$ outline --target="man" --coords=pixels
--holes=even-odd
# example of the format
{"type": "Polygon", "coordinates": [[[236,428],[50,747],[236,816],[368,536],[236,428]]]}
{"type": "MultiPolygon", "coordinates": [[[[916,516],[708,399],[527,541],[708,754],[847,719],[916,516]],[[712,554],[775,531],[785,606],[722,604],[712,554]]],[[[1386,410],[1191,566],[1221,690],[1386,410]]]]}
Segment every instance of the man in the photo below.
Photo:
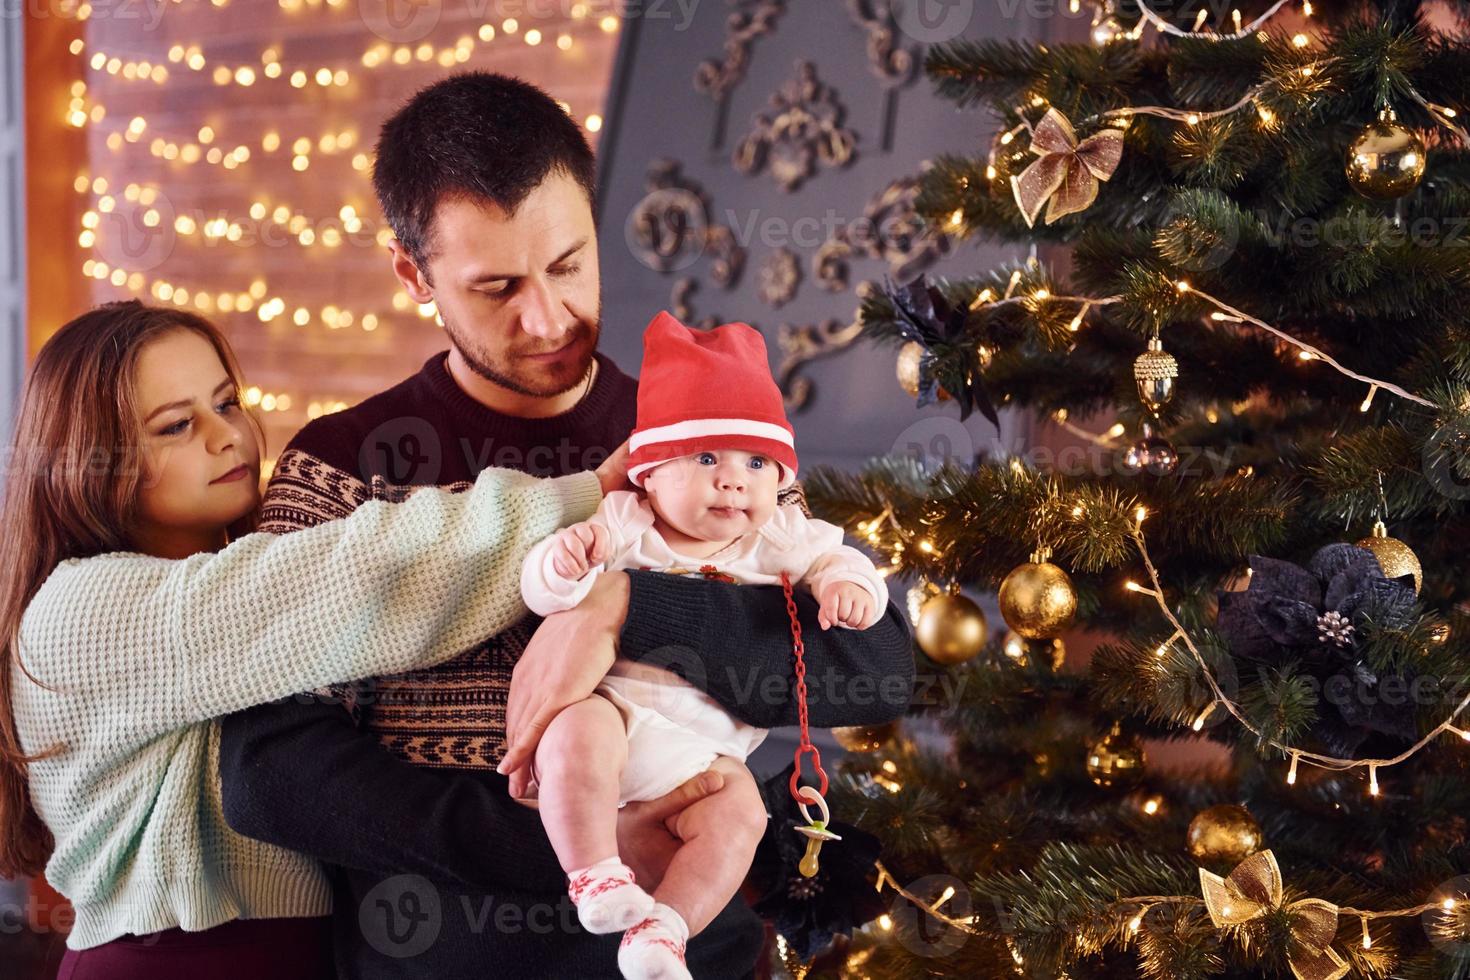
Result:
{"type": "MultiPolygon", "coordinates": [[[[786,600],[779,588],[736,586],[650,572],[606,573],[583,605],[539,622],[533,617],[434,669],[253,709],[224,722],[220,762],[227,818],[241,832],[325,861],[332,884],[338,974],[351,978],[615,977],[618,936],[592,936],[579,929],[563,875],[534,810],[515,803],[496,764],[528,760],[540,732],[561,707],[589,695],[617,655],[677,669],[741,719],[764,728],[796,723],[786,600]]],[[[343,516],[368,498],[401,499],[420,485],[467,486],[486,464],[551,475],[595,467],[624,442],[636,419],[636,383],[595,350],[601,328],[592,153],[577,127],[545,92],[503,75],[472,73],[449,78],[420,92],[382,127],[374,185],[396,239],[391,246],[394,272],[414,302],[436,304],[452,346],[407,380],[351,409],[313,420],[279,457],[263,506],[263,530],[282,533],[343,516]]],[[[913,671],[908,632],[894,607],[869,631],[819,629],[815,601],[799,594],[813,726],[876,723],[899,715],[907,704],[913,671]]],[[[660,801],[628,805],[619,816],[620,853],[651,889],[677,846],[663,821],[720,784],[706,772],[660,801]]],[[[761,923],[738,898],[687,949],[689,969],[699,978],[749,977],[761,944],[761,923]]]]}

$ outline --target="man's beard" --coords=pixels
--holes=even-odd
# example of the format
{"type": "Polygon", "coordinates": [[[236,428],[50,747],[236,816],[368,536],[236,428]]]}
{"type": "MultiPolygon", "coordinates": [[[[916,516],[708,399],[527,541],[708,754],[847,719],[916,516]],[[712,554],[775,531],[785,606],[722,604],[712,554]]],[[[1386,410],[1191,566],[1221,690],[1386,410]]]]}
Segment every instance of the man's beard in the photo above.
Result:
{"type": "Polygon", "coordinates": [[[569,368],[561,365],[537,366],[523,359],[524,354],[496,362],[454,327],[441,311],[445,330],[464,361],[477,375],[512,392],[530,397],[551,398],[570,390],[586,379],[600,336],[600,320],[593,322],[579,320],[554,349],[573,344],[585,347],[583,352],[569,368]]]}

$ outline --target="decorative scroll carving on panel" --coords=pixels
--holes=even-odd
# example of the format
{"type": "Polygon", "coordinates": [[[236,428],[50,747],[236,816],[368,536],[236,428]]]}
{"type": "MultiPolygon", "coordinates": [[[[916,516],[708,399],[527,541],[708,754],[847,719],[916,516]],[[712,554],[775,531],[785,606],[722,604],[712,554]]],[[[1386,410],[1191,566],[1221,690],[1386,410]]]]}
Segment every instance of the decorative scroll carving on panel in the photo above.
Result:
{"type": "Polygon", "coordinates": [[[670,309],[674,316],[684,324],[701,329],[710,329],[718,324],[717,318],[710,314],[697,319],[690,299],[699,287],[698,281],[690,277],[681,277],[674,282],[671,290],[670,309]]]}
{"type": "Polygon", "coordinates": [[[718,101],[726,97],[744,78],[750,55],[750,48],[755,40],[773,30],[776,21],[784,11],[784,0],[730,0],[739,8],[730,14],[727,20],[723,60],[708,59],[697,65],[694,81],[696,90],[709,95],[718,101]]]}
{"type": "Polygon", "coordinates": [[[801,278],[801,268],[796,254],[784,247],[772,252],[760,268],[758,292],[761,299],[768,305],[774,308],[779,308],[795,297],[801,278]]]}
{"type": "Polygon", "coordinates": [[[726,20],[726,34],[723,59],[707,59],[699,63],[695,71],[694,84],[696,91],[709,95],[718,103],[717,116],[712,144],[716,148],[723,146],[729,93],[744,80],[750,57],[751,48],[755,40],[773,31],[777,20],[784,12],[784,0],[729,0],[737,8],[726,20]]]}
{"type": "Polygon", "coordinates": [[[850,163],[855,156],[856,133],[842,125],[845,112],[832,89],[818,79],[815,67],[810,62],[797,61],[796,77],[783,85],[770,99],[773,112],[756,114],[750,133],[736,146],[732,163],[739,172],[749,175],[768,171],[783,191],[793,191],[814,174],[819,161],[825,168],[840,168],[850,163]]]}
{"type": "Polygon", "coordinates": [[[862,217],[841,228],[817,250],[812,259],[812,275],[820,287],[829,292],[840,292],[848,288],[849,260],[855,257],[881,259],[887,263],[889,276],[899,281],[906,281],[932,265],[949,252],[950,238],[920,217],[913,206],[919,192],[918,177],[903,177],[889,183],[868,202],[862,217]]]}
{"type": "Polygon", "coordinates": [[[693,310],[690,300],[693,294],[698,288],[698,281],[690,277],[685,276],[677,278],[671,287],[669,309],[678,320],[687,324],[693,316],[693,310]]]}
{"type": "Polygon", "coordinates": [[[666,274],[687,269],[704,256],[711,261],[711,278],[728,290],[738,283],[746,255],[730,227],[710,222],[709,199],[702,186],[680,174],[681,164],[670,159],[657,159],[650,164],[646,179],[647,194],[631,209],[625,228],[625,239],[639,261],[652,270],[666,274]]]}
{"type": "MultiPolygon", "coordinates": [[[[781,324],[778,330],[778,344],[784,356],[777,369],[777,379],[783,394],[783,401],[788,410],[798,410],[806,406],[812,394],[812,381],[798,373],[806,363],[818,358],[832,355],[852,345],[861,334],[861,324],[855,320],[846,324],[834,317],[817,324],[781,324]]],[[[866,294],[871,284],[865,282],[858,290],[860,296],[866,294]]]]}
{"type": "Polygon", "coordinates": [[[867,34],[867,52],[870,69],[885,87],[904,86],[916,76],[917,61],[914,52],[898,43],[899,33],[890,0],[846,0],[850,16],[867,34]]]}
{"type": "Polygon", "coordinates": [[[847,0],[848,14],[858,26],[866,32],[866,48],[870,71],[877,77],[884,93],[881,102],[881,122],[877,128],[880,133],[879,147],[886,153],[892,150],[897,118],[897,95],[899,89],[909,84],[916,77],[918,60],[914,51],[899,44],[901,33],[896,22],[893,5],[900,0],[847,0]]]}
{"type": "Polygon", "coordinates": [[[728,290],[738,282],[743,270],[746,253],[744,248],[739,245],[732,230],[724,225],[711,225],[706,236],[706,252],[712,258],[711,276],[717,284],[728,290]]]}

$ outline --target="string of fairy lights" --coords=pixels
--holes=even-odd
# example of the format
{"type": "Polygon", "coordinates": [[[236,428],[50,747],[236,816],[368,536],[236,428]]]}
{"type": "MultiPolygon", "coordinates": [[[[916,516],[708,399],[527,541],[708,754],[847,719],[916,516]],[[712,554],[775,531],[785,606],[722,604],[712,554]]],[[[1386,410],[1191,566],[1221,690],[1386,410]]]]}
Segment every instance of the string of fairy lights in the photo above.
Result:
{"type": "MultiPolygon", "coordinates": [[[[1374,948],[1369,924],[1375,920],[1414,917],[1431,912],[1439,913],[1447,919],[1442,925],[1447,933],[1458,926],[1453,919],[1467,899],[1464,895],[1443,894],[1430,901],[1413,906],[1382,910],[1372,910],[1343,906],[1334,906],[1336,914],[1360,919],[1362,949],[1374,948]]],[[[958,891],[953,885],[946,886],[934,899],[927,899],[904,887],[880,861],[876,864],[877,874],[876,888],[881,894],[886,889],[901,897],[928,916],[948,926],[973,936],[983,935],[976,925],[982,917],[975,914],[961,919],[942,910],[958,891]]],[[[1163,905],[1200,907],[1206,903],[1202,897],[1181,895],[1148,895],[1120,897],[1108,903],[1099,914],[1120,916],[1132,912],[1123,935],[1130,941],[1141,932],[1145,917],[1152,908],[1163,905]]],[[[1014,942],[1008,939],[1008,946],[1018,974],[1023,972],[1024,956],[1014,942]]],[[[893,923],[891,915],[883,914],[875,921],[882,932],[892,931],[893,923]]]]}
{"type": "MultiPolygon", "coordinates": [[[[1268,333],[1296,351],[1296,358],[1303,362],[1319,361],[1341,374],[1368,386],[1368,392],[1360,406],[1361,411],[1368,412],[1377,391],[1382,390],[1414,403],[1433,408],[1434,402],[1388,381],[1363,374],[1344,365],[1325,351],[1268,322],[1243,311],[1192,285],[1186,280],[1177,280],[1173,285],[1179,293],[1191,295],[1215,308],[1209,315],[1213,322],[1251,325],[1268,333]]],[[[1075,304],[1078,310],[1068,323],[1069,332],[1081,331],[1089,311],[1124,302],[1124,297],[1117,295],[1102,297],[1055,294],[1045,287],[1020,293],[1016,290],[1025,277],[1024,269],[1016,269],[1011,273],[1006,290],[998,299],[990,287],[982,288],[968,304],[971,311],[996,308],[1011,303],[1023,304],[1035,315],[1051,304],[1075,304]]],[[[1118,437],[1123,431],[1116,424],[1102,437],[1073,426],[1071,430],[1099,444],[1118,437]]],[[[1061,424],[1067,422],[1065,413],[1057,413],[1052,417],[1061,424]]]]}
{"type": "MultiPolygon", "coordinates": [[[[1260,29],[1286,7],[1288,0],[1280,0],[1249,24],[1243,23],[1239,9],[1232,9],[1233,32],[1221,32],[1201,29],[1210,12],[1207,7],[1198,11],[1193,30],[1184,30],[1168,22],[1143,2],[1136,3],[1142,15],[1133,29],[1123,30],[1116,22],[1110,3],[1105,2],[1096,7],[1093,38],[1099,44],[1141,40],[1146,27],[1155,26],[1161,33],[1177,37],[1202,38],[1214,41],[1233,41],[1252,36],[1265,40],[1267,36],[1260,29]]],[[[1185,123],[1194,126],[1209,120],[1223,118],[1253,107],[1263,128],[1270,129],[1279,125],[1277,114],[1262,98],[1278,86],[1268,82],[1254,86],[1232,105],[1216,110],[1189,109],[1152,105],[1122,107],[1095,114],[1081,120],[1080,124],[1101,121],[1115,122],[1125,129],[1134,116],[1151,116],[1185,123]]],[[[993,181],[997,178],[996,156],[1023,132],[1034,134],[1034,123],[1025,116],[1027,108],[1044,112],[1050,107],[1042,95],[1033,95],[1025,104],[1013,106],[1012,113],[1020,121],[1014,126],[995,135],[987,156],[986,178],[993,181]]],[[[1401,91],[1466,144],[1470,146],[1470,133],[1455,121],[1458,115],[1454,108],[1428,100],[1413,86],[1405,82],[1401,91]]],[[[1310,79],[1324,70],[1322,63],[1310,61],[1296,67],[1297,78],[1310,79]]],[[[1292,34],[1291,44],[1299,50],[1311,47],[1312,39],[1306,32],[1292,34]]],[[[964,214],[961,208],[950,217],[952,231],[964,226],[964,214]]],[[[1313,13],[1311,2],[1302,2],[1301,9],[1303,16],[1310,18],[1313,13]]],[[[1074,14],[1080,10],[1080,0],[1071,0],[1071,9],[1074,14]]]]}
{"type": "MultiPolygon", "coordinates": [[[[1174,285],[1181,294],[1189,294],[1215,307],[1209,318],[1216,322],[1251,325],[1269,333],[1296,350],[1298,360],[1306,362],[1320,361],[1344,376],[1368,385],[1367,394],[1359,406],[1361,412],[1368,412],[1377,391],[1382,390],[1401,398],[1433,409],[1437,404],[1429,399],[1409,391],[1394,383],[1363,374],[1349,368],[1321,349],[1259,318],[1244,312],[1193,286],[1186,280],[1177,280],[1174,285]]],[[[1090,300],[1093,306],[1118,301],[1120,297],[1110,297],[1103,300],[1090,300]]]]}
{"type": "MultiPolygon", "coordinates": [[[[1369,796],[1380,796],[1379,772],[1404,763],[1447,735],[1470,743],[1470,731],[1460,719],[1470,711],[1470,693],[1453,706],[1445,719],[1404,751],[1390,758],[1345,759],[1293,746],[1268,737],[1224,691],[1205,658],[1165,600],[1163,587],[1149,554],[1142,528],[1148,511],[1140,505],[1130,534],[1148,574],[1148,586],[1129,581],[1126,589],[1152,597],[1173,632],[1154,652],[1161,662],[1175,643],[1184,645],[1205,677],[1212,700],[1194,719],[1191,728],[1199,732],[1214,712],[1224,711],[1263,744],[1288,761],[1285,783],[1295,785],[1301,764],[1335,772],[1366,771],[1369,796]]],[[[1111,0],[1095,4],[1093,40],[1100,44],[1141,39],[1150,26],[1167,36],[1227,42],[1253,36],[1291,2],[1279,0],[1248,24],[1237,9],[1230,13],[1229,30],[1206,28],[1209,10],[1203,8],[1188,31],[1161,18],[1145,0],[1134,0],[1141,15],[1135,26],[1125,31],[1116,21],[1111,0]]],[[[1416,404],[1435,408],[1434,402],[1392,383],[1353,370],[1318,348],[1181,280],[1174,283],[1180,294],[1191,294],[1210,306],[1209,321],[1251,326],[1275,336],[1302,362],[1319,362],[1368,387],[1359,409],[1366,413],[1380,390],[1416,404]]],[[[1148,115],[1192,126],[1253,108],[1262,127],[1273,128],[1280,122],[1267,100],[1272,84],[1253,85],[1236,103],[1219,110],[1180,109],[1164,106],[1133,106],[1097,114],[1083,122],[1113,121],[1125,128],[1133,116],[1148,115]]],[[[973,312],[989,304],[1022,303],[1035,314],[1056,303],[1077,305],[1068,329],[1078,332],[1091,310],[1124,301],[1121,296],[1094,297],[1055,295],[1046,289],[1019,290],[1024,274],[1016,269],[999,299],[991,288],[981,289],[969,306],[973,312]]],[[[884,574],[900,571],[906,550],[934,557],[939,552],[931,539],[905,531],[888,504],[883,512],[855,526],[873,547],[890,549],[892,558],[884,574]],[[892,535],[886,544],[879,528],[892,535]]],[[[1439,913],[1447,935],[1470,896],[1445,893],[1416,906],[1383,910],[1333,906],[1334,914],[1360,919],[1362,949],[1374,948],[1370,922],[1439,913]]],[[[891,891],[935,921],[976,936],[980,915],[958,917],[943,910],[957,892],[952,885],[936,897],[926,898],[907,890],[880,861],[877,866],[877,891],[891,891]]],[[[1106,915],[1131,916],[1117,940],[1126,944],[1139,934],[1148,911],[1157,905],[1204,906],[1209,902],[1198,895],[1121,897],[1101,911],[1106,915]]],[[[1047,100],[1034,95],[1013,110],[1020,123],[993,138],[987,160],[986,179],[997,179],[996,154],[1023,132],[1035,133],[1026,109],[1047,111],[1047,100]]],[[[1408,95],[1442,125],[1470,146],[1470,136],[1455,122],[1456,110],[1429,101],[1410,85],[1408,95]]],[[[1098,445],[1109,445],[1125,432],[1120,422],[1098,434],[1070,423],[1064,409],[1051,415],[1061,427],[1098,445]]],[[[1310,59],[1296,68],[1300,80],[1311,80],[1323,67],[1310,59]]],[[[966,223],[963,209],[957,209],[947,221],[949,231],[962,231],[966,223]]],[[[1018,973],[1023,973],[1024,958],[1016,942],[1006,940],[1018,973]]],[[[1290,47],[1303,52],[1313,44],[1308,34],[1293,34],[1290,47]]],[[[896,792],[897,767],[885,761],[885,787],[896,792]]],[[[1143,802],[1144,813],[1157,813],[1163,802],[1156,795],[1143,802]]],[[[892,917],[883,914],[875,924],[884,932],[893,929],[892,917]]],[[[1303,0],[1299,9],[1305,17],[1313,16],[1312,3],[1303,0]]],[[[1069,0],[1072,13],[1080,11],[1080,0],[1069,0]]],[[[1072,517],[1083,517],[1083,508],[1073,507],[1072,517]]],[[[1019,460],[1011,460],[1014,471],[1024,471],[1019,460]]],[[[1219,415],[1211,410],[1208,420],[1216,422],[1219,415]]]]}
{"type": "MultiPolygon", "coordinates": [[[[1459,702],[1444,721],[1403,752],[1391,758],[1346,759],[1306,750],[1271,739],[1247,718],[1242,708],[1223,691],[1207,661],[1165,601],[1163,587],[1149,553],[1142,530],[1148,510],[1138,505],[1130,534],[1145,566],[1151,587],[1128,581],[1127,590],[1151,596],[1174,632],[1154,651],[1161,661],[1174,643],[1183,643],[1204,675],[1212,695],[1212,702],[1197,716],[1191,727],[1198,732],[1212,713],[1222,708],[1261,742],[1291,758],[1286,783],[1296,784],[1298,766],[1303,763],[1330,771],[1368,770],[1370,795],[1379,796],[1378,770],[1401,764],[1446,734],[1470,743],[1470,731],[1456,726],[1455,721],[1470,708],[1470,693],[1459,702]]],[[[1448,935],[1458,934],[1460,909],[1470,896],[1446,892],[1416,906],[1378,910],[1322,904],[1332,909],[1332,914],[1360,919],[1362,949],[1373,949],[1374,941],[1369,925],[1376,921],[1435,913],[1442,917],[1429,925],[1448,935]]],[[[958,892],[954,885],[947,886],[937,897],[926,898],[906,889],[879,860],[875,888],[881,894],[888,890],[932,919],[973,936],[981,935],[979,914],[962,917],[949,914],[943,908],[958,892]]],[[[1126,944],[1142,932],[1144,919],[1152,908],[1163,905],[1201,907],[1209,904],[1205,897],[1186,895],[1146,895],[1115,898],[1100,913],[1130,917],[1118,940],[1126,944]]],[[[858,531],[868,534],[870,544],[880,544],[876,529],[886,522],[902,539],[893,545],[892,564],[881,571],[886,575],[898,570],[905,543],[927,554],[938,554],[931,540],[904,533],[890,506],[876,517],[858,524],[858,531]]],[[[893,793],[900,789],[897,764],[887,759],[873,781],[893,793]]],[[[1018,973],[1024,973],[1025,957],[1015,942],[1008,938],[1007,944],[1018,973]]],[[[1139,806],[1145,815],[1157,814],[1163,806],[1160,796],[1150,796],[1139,806]]],[[[874,921],[877,929],[887,934],[895,927],[891,915],[883,914],[874,921]]],[[[1084,517],[1084,508],[1077,506],[1071,512],[1074,518],[1084,517]]],[[[1019,460],[1012,460],[1012,469],[1022,470],[1019,460]]],[[[857,959],[849,959],[850,968],[862,965],[857,959]]]]}
{"type": "Polygon", "coordinates": [[[1182,642],[1201,670],[1212,695],[1212,701],[1196,716],[1191,727],[1200,732],[1210,716],[1222,708],[1262,744],[1274,749],[1290,760],[1286,783],[1295,786],[1300,763],[1337,772],[1366,769],[1369,780],[1368,793],[1374,797],[1380,794],[1379,771],[1406,762],[1446,733],[1470,743],[1470,732],[1454,724],[1470,705],[1470,694],[1466,694],[1453,708],[1446,719],[1398,755],[1387,758],[1341,758],[1288,745],[1270,737],[1249,719],[1241,706],[1225,693],[1209,664],[1165,600],[1163,587],[1148,551],[1141,527],[1147,515],[1146,508],[1139,506],[1131,535],[1149,578],[1149,587],[1130,581],[1126,585],[1127,590],[1152,597],[1173,630],[1172,635],[1155,649],[1156,656],[1163,659],[1175,642],[1182,642]]]}
{"type": "MultiPolygon", "coordinates": [[[[167,51],[166,63],[125,55],[88,47],[83,39],[75,39],[68,48],[77,57],[86,56],[91,69],[129,81],[146,81],[164,85],[172,75],[170,69],[208,75],[216,85],[245,87],[278,79],[298,90],[313,85],[323,88],[345,87],[352,82],[352,70],[344,66],[285,62],[280,45],[266,47],[255,62],[212,63],[198,44],[175,44],[167,51]]],[[[452,45],[437,46],[425,40],[415,44],[376,43],[365,49],[358,62],[365,69],[433,63],[448,69],[471,61],[479,44],[488,44],[499,38],[518,39],[531,48],[545,43],[567,52],[576,45],[576,30],[586,30],[583,25],[595,23],[595,29],[609,34],[617,32],[620,20],[610,13],[596,18],[589,3],[574,3],[568,11],[574,29],[557,31],[552,37],[535,26],[524,29],[518,18],[503,18],[498,27],[490,23],[480,24],[474,33],[461,35],[452,45]]],[[[91,5],[83,4],[74,16],[82,22],[91,17],[91,5]]]]}
{"type": "MultiPolygon", "coordinates": [[[[318,325],[332,331],[354,328],[370,334],[402,314],[442,324],[434,304],[417,304],[401,290],[393,291],[391,309],[310,302],[273,287],[263,275],[235,283],[184,281],[157,273],[152,267],[129,268],[129,256],[106,248],[104,216],[129,209],[126,219],[148,230],[172,231],[177,240],[205,248],[227,243],[244,247],[257,242],[312,251],[329,251],[356,244],[385,247],[394,236],[360,197],[342,199],[334,214],[313,214],[257,187],[244,214],[175,208],[162,187],[143,181],[119,181],[97,164],[76,176],[73,189],[83,201],[76,242],[83,251],[82,275],[130,293],[203,313],[250,314],[263,325],[279,321],[302,329],[318,325]]],[[[567,20],[550,30],[509,17],[477,25],[450,43],[393,44],[374,39],[351,64],[294,59],[285,44],[267,44],[255,58],[213,58],[203,42],[174,44],[154,58],[74,39],[68,47],[83,73],[89,70],[116,82],[163,87],[182,78],[208,79],[218,87],[278,86],[285,92],[308,89],[348,90],[361,75],[429,65],[453,68],[501,45],[545,46],[572,56],[591,36],[614,35],[621,24],[604,3],[572,3],[567,20]]],[[[91,90],[85,77],[71,83],[64,119],[69,126],[96,134],[114,159],[131,164],[140,151],[171,166],[211,166],[231,171],[266,163],[274,170],[289,159],[290,173],[304,174],[322,159],[342,158],[356,174],[369,174],[373,162],[353,125],[294,135],[273,126],[247,137],[207,123],[187,132],[163,132],[145,113],[121,118],[91,90]]],[[[252,387],[243,393],[247,404],[262,411],[289,411],[304,404],[307,418],[347,407],[341,400],[297,398],[252,387]]],[[[348,0],[279,0],[280,10],[292,15],[343,10],[348,0]]],[[[83,23],[97,13],[90,3],[70,4],[72,17],[83,23]]],[[[578,121],[589,134],[602,130],[602,115],[592,112],[578,121]]],[[[230,0],[198,0],[200,7],[224,8],[230,0]]],[[[572,106],[558,103],[571,116],[572,106]]]]}

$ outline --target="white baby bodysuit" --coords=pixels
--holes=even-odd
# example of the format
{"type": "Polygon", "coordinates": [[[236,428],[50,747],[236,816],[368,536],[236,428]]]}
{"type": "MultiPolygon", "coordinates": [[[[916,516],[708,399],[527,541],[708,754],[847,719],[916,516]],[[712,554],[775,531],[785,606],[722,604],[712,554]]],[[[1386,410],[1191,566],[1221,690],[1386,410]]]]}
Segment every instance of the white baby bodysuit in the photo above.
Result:
{"type": "MultiPolygon", "coordinates": [[[[766,523],[704,559],[677,554],[654,527],[654,514],[644,495],[629,491],[609,492],[590,521],[608,532],[608,559],[574,581],[558,574],[552,564],[554,534],[533,547],[524,562],[521,581],[523,597],[530,610],[544,616],[576,606],[590,591],[596,575],[606,570],[650,570],[701,577],[707,571],[731,577],[738,584],[779,584],[781,571],[816,596],[832,581],[848,581],[867,589],[874,601],[873,612],[861,628],[868,628],[885,614],[888,598],[886,583],[869,558],[844,543],[841,527],[806,516],[796,504],[779,505],[766,523]]],[[[620,789],[620,803],[658,798],[709,767],[720,754],[744,761],[768,733],[735,719],[705,693],[671,671],[649,664],[618,659],[596,690],[621,710],[628,731],[629,753],[620,789]]],[[[677,667],[698,670],[699,664],[685,657],[677,667]]]]}

